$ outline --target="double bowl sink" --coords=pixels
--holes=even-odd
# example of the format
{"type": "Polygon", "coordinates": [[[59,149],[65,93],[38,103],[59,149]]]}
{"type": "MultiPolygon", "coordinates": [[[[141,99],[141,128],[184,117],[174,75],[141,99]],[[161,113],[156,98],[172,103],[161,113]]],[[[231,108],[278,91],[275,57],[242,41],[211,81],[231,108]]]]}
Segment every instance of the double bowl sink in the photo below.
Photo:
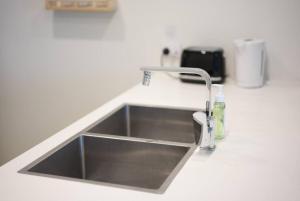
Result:
{"type": "Polygon", "coordinates": [[[195,136],[194,127],[192,116],[195,110],[190,110],[124,105],[102,119],[96,122],[89,127],[22,169],[20,173],[72,180],[125,188],[156,193],[163,193],[187,160],[193,152],[196,147],[195,141],[200,137],[195,136]]]}

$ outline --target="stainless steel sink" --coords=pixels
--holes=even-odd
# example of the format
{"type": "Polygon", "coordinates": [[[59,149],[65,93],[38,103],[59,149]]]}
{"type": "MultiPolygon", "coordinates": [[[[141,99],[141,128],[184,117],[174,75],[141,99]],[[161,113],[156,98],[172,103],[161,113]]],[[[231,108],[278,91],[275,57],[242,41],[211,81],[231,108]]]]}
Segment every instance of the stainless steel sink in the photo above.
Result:
{"type": "Polygon", "coordinates": [[[20,171],[22,173],[75,180],[128,188],[156,193],[160,193],[164,192],[171,181],[195,148],[193,145],[176,143],[155,143],[144,140],[139,140],[112,138],[101,136],[81,135],[65,143],[20,171]]]}
{"type": "Polygon", "coordinates": [[[73,137],[19,171],[21,173],[72,180],[91,183],[113,186],[156,193],[163,193],[179,171],[183,166],[196,147],[195,138],[199,138],[201,134],[201,128],[195,128],[198,132],[194,132],[192,116],[194,111],[188,110],[135,106],[125,105],[96,122],[73,137]]]}
{"type": "Polygon", "coordinates": [[[178,109],[160,108],[150,107],[136,106],[126,105],[124,106],[107,117],[94,125],[87,130],[90,133],[100,133],[105,134],[126,136],[150,139],[160,140],[164,140],[176,142],[191,143],[195,143],[195,135],[193,125],[193,120],[192,116],[195,111],[193,110],[184,110],[178,109]]]}

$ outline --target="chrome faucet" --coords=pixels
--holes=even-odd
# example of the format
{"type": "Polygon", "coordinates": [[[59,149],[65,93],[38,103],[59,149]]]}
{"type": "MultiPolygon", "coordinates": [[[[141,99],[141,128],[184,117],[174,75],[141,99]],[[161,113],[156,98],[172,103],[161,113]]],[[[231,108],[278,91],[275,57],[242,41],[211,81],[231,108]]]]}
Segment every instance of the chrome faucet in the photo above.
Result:
{"type": "Polygon", "coordinates": [[[200,75],[205,81],[206,82],[206,86],[208,89],[209,94],[208,95],[208,99],[206,102],[206,111],[205,113],[201,111],[197,112],[196,111],[193,115],[194,122],[196,123],[196,127],[200,127],[202,129],[201,136],[201,137],[196,138],[196,144],[200,145],[200,147],[205,148],[211,149],[211,150],[215,149],[215,138],[213,130],[214,127],[211,109],[211,84],[212,86],[210,75],[205,71],[201,69],[197,68],[190,68],[168,67],[144,67],[140,69],[144,72],[143,82],[142,83],[147,86],[150,84],[151,75],[151,71],[171,72],[184,73],[188,73],[200,75]],[[202,140],[202,136],[209,139],[209,142],[203,145],[202,140]]]}

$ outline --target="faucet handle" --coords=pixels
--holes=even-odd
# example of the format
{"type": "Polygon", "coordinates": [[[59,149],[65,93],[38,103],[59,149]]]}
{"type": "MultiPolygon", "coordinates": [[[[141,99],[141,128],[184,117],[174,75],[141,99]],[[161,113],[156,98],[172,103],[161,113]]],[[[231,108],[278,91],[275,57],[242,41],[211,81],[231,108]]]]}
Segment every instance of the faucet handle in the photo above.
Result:
{"type": "Polygon", "coordinates": [[[207,116],[205,112],[199,112],[201,111],[193,113],[193,119],[195,124],[194,126],[195,132],[194,130],[196,137],[196,143],[200,145],[200,147],[203,147],[207,145],[208,143],[208,125],[207,116]]]}
{"type": "Polygon", "coordinates": [[[194,125],[196,140],[196,144],[199,144],[201,148],[205,148],[214,149],[215,147],[214,136],[213,132],[214,124],[212,117],[207,115],[206,112],[202,112],[201,111],[193,113],[193,118],[195,125],[194,125]]]}

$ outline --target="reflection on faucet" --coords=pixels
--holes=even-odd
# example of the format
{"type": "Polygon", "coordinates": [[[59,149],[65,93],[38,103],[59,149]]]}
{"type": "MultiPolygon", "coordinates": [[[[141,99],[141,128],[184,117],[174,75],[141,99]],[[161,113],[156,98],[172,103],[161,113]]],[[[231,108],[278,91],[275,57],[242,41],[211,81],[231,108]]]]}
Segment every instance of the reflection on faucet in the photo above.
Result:
{"type": "Polygon", "coordinates": [[[143,85],[148,86],[150,83],[151,75],[151,71],[171,72],[186,73],[190,73],[199,75],[205,79],[206,85],[208,89],[209,93],[208,101],[206,101],[206,113],[201,112],[203,111],[195,112],[193,115],[194,122],[196,123],[195,128],[196,130],[200,130],[201,127],[201,131],[198,138],[196,134],[196,142],[199,146],[201,144],[202,138],[200,136],[204,136],[205,138],[209,137],[209,143],[202,146],[200,146],[204,148],[215,149],[215,144],[213,128],[214,127],[213,122],[211,111],[211,79],[208,73],[205,71],[201,69],[197,68],[189,68],[169,67],[144,67],[140,70],[144,71],[143,84],[143,85]]]}
{"type": "Polygon", "coordinates": [[[151,72],[149,71],[144,71],[143,84],[143,85],[148,86],[149,86],[151,77],[151,72]]]}

